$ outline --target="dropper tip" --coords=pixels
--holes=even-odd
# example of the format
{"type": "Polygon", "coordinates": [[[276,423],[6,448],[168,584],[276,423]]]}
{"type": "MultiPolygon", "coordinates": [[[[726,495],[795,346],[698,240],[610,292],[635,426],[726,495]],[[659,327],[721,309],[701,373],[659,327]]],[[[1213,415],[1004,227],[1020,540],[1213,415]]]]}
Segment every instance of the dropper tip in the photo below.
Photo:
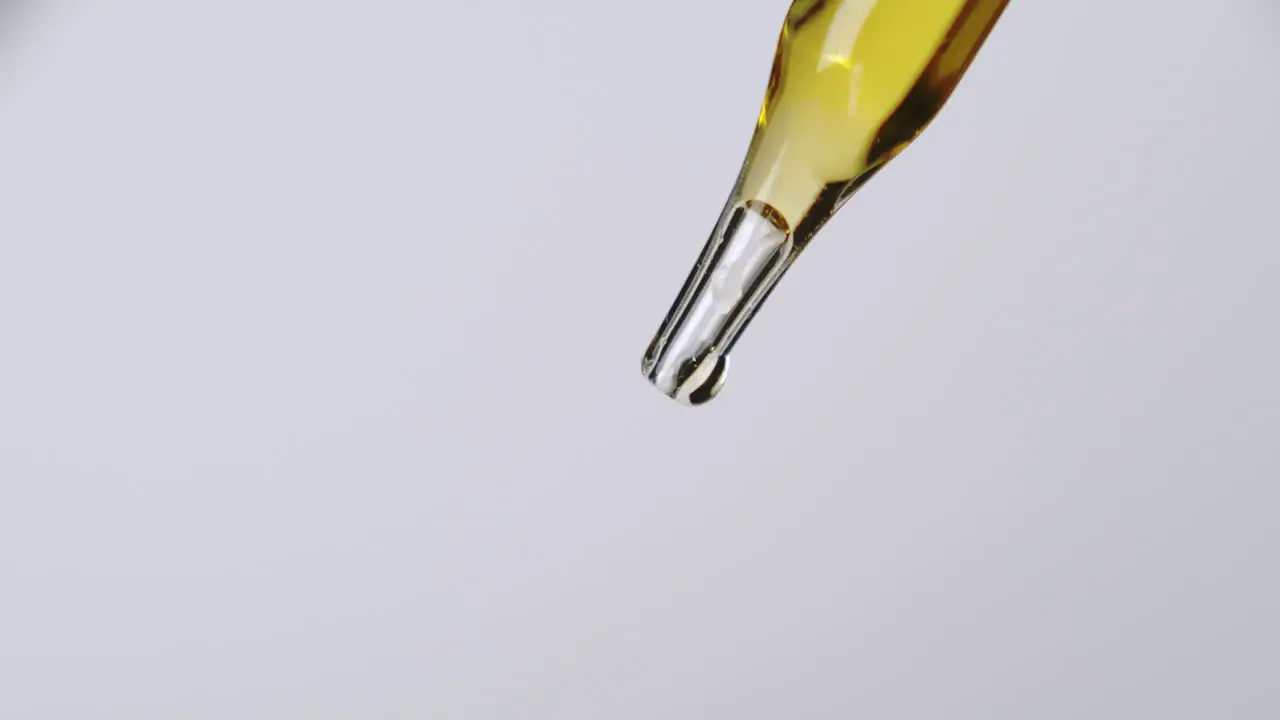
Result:
{"type": "Polygon", "coordinates": [[[642,365],[642,371],[646,378],[667,396],[689,407],[695,407],[709,402],[718,395],[723,386],[728,374],[729,364],[729,355],[714,353],[684,360],[676,371],[673,377],[660,377],[655,369],[655,364],[649,352],[642,365]]]}
{"type": "Polygon", "coordinates": [[[718,394],[728,374],[730,348],[794,257],[795,246],[786,223],[769,204],[750,202],[727,207],[698,262],[646,354],[641,368],[645,376],[664,394],[691,407],[707,403],[718,394]]]}

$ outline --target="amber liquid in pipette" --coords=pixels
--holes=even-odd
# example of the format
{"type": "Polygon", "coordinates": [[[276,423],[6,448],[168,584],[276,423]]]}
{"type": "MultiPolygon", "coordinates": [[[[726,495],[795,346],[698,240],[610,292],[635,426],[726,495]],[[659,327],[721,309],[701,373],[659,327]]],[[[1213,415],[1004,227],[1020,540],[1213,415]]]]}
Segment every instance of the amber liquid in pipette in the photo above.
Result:
{"type": "Polygon", "coordinates": [[[756,130],[733,192],[702,255],[644,358],[643,371],[665,393],[694,405],[715,397],[727,371],[728,352],[791,263],[850,196],[925,130],[953,92],[1009,0],[795,0],[787,15],[756,130]]]}
{"type": "Polygon", "coordinates": [[[784,219],[800,244],[804,245],[856,187],[913,141],[926,127],[946,102],[1008,0],[797,0],[788,13],[739,193],[744,200],[766,203],[784,219]]]}

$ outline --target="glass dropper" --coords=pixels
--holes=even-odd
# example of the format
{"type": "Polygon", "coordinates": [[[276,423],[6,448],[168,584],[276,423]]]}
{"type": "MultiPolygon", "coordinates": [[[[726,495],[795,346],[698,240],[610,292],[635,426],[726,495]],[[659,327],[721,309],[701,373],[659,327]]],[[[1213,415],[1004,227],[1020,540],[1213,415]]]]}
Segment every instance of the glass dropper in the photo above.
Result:
{"type": "Polygon", "coordinates": [[[697,406],[716,397],[727,375],[730,351],[784,274],[823,226],[857,190],[903,150],[926,128],[953,92],[1009,0],[797,0],[791,5],[780,37],[763,107],[738,178],[703,251],[643,358],[642,372],[660,391],[684,403],[697,406]]]}

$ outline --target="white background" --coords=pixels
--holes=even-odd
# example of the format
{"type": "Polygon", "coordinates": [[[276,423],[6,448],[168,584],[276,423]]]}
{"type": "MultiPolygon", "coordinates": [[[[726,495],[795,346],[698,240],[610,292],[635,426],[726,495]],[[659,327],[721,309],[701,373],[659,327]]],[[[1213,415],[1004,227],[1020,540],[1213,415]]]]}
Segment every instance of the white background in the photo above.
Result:
{"type": "Polygon", "coordinates": [[[1280,12],[1273,0],[1016,0],[938,122],[825,229],[746,334],[722,397],[695,411],[673,404],[640,378],[639,359],[703,243],[738,169],[767,76],[784,0],[389,2],[8,2],[0,16],[0,718],[417,718],[590,720],[840,718],[1274,718],[1280,715],[1280,209],[1280,12]]]}

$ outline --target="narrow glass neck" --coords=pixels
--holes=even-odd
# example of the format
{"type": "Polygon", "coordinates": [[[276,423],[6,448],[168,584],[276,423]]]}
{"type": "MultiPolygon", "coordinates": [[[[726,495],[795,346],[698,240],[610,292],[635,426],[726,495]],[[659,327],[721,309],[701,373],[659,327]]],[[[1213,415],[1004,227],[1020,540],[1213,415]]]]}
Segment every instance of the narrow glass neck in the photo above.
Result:
{"type": "Polygon", "coordinates": [[[720,389],[728,370],[728,353],[749,322],[799,253],[784,217],[771,206],[757,201],[743,200],[737,191],[723,212],[698,261],[645,356],[642,371],[666,395],[692,406],[712,399],[720,389]]]}

